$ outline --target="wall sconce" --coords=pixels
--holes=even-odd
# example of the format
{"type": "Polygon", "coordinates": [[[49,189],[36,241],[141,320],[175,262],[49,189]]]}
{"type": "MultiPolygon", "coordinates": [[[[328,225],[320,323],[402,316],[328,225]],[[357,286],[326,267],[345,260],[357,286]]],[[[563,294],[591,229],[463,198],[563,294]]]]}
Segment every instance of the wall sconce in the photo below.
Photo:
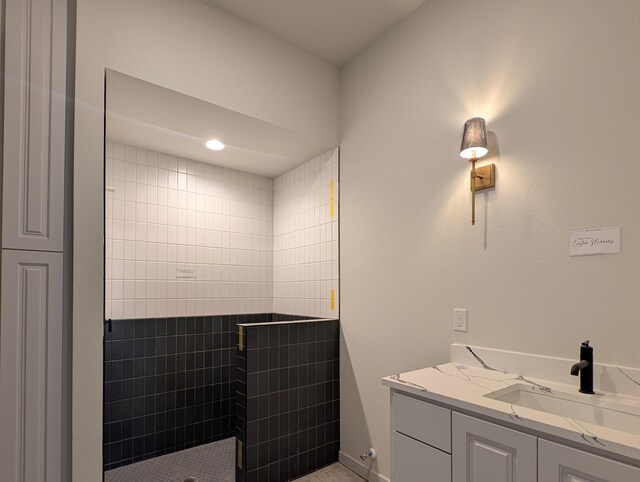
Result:
{"type": "Polygon", "coordinates": [[[470,178],[470,184],[472,195],[472,225],[475,225],[475,193],[480,190],[490,188],[495,186],[495,165],[493,164],[476,168],[476,163],[478,159],[484,156],[488,153],[486,128],[484,119],[480,117],[475,117],[466,121],[464,127],[460,151],[460,156],[472,163],[470,178]]]}

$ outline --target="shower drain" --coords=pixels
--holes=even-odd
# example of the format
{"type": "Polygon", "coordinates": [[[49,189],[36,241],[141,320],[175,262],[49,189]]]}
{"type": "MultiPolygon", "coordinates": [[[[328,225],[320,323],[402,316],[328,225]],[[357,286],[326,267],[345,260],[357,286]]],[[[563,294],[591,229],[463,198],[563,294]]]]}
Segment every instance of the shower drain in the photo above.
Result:
{"type": "Polygon", "coordinates": [[[188,477],[182,482],[197,482],[197,479],[194,477],[188,477]]]}

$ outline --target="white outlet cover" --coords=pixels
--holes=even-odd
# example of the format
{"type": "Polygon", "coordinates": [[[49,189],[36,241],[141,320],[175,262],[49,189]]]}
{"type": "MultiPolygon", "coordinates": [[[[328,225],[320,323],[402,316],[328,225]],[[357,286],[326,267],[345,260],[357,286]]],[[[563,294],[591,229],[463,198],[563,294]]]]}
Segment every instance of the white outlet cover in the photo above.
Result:
{"type": "Polygon", "coordinates": [[[459,332],[468,332],[468,309],[463,309],[455,308],[454,311],[453,330],[459,332]]]}

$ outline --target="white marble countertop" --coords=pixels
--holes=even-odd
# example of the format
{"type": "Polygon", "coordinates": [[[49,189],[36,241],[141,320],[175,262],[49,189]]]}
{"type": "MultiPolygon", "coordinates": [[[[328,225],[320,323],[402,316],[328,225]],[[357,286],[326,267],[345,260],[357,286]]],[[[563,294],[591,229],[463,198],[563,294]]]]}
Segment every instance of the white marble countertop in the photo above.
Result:
{"type": "MultiPolygon", "coordinates": [[[[490,358],[504,362],[504,352],[472,347],[452,346],[452,362],[383,378],[383,384],[399,391],[410,393],[425,400],[438,402],[462,410],[530,429],[543,438],[545,434],[634,460],[640,466],[640,432],[621,431],[489,398],[497,392],[514,385],[521,384],[529,391],[547,394],[562,393],[577,394],[577,398],[585,396],[592,405],[605,406],[612,404],[628,408],[629,413],[640,414],[640,397],[599,390],[596,384],[596,395],[578,394],[578,378],[570,377],[576,382],[570,385],[551,380],[514,374],[488,363],[490,358]],[[465,363],[459,362],[466,357],[465,363]],[[482,353],[482,358],[476,354],[482,353]]],[[[634,377],[629,376],[628,371],[615,367],[610,371],[619,375],[620,381],[628,384],[631,391],[637,390],[640,386],[634,377]]],[[[572,360],[554,359],[562,362],[562,367],[572,360]]],[[[633,370],[631,375],[636,375],[637,370],[633,370]]],[[[531,357],[536,355],[521,355],[531,357]]]]}

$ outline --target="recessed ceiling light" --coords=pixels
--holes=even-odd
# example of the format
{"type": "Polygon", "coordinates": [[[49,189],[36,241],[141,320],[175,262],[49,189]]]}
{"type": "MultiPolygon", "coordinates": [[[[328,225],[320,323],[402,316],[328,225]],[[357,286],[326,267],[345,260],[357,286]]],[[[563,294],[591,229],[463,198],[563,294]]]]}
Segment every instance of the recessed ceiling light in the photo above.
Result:
{"type": "Polygon", "coordinates": [[[212,140],[208,140],[205,144],[205,147],[211,150],[217,151],[222,150],[226,147],[225,146],[221,141],[214,139],[210,139],[212,140]]]}

